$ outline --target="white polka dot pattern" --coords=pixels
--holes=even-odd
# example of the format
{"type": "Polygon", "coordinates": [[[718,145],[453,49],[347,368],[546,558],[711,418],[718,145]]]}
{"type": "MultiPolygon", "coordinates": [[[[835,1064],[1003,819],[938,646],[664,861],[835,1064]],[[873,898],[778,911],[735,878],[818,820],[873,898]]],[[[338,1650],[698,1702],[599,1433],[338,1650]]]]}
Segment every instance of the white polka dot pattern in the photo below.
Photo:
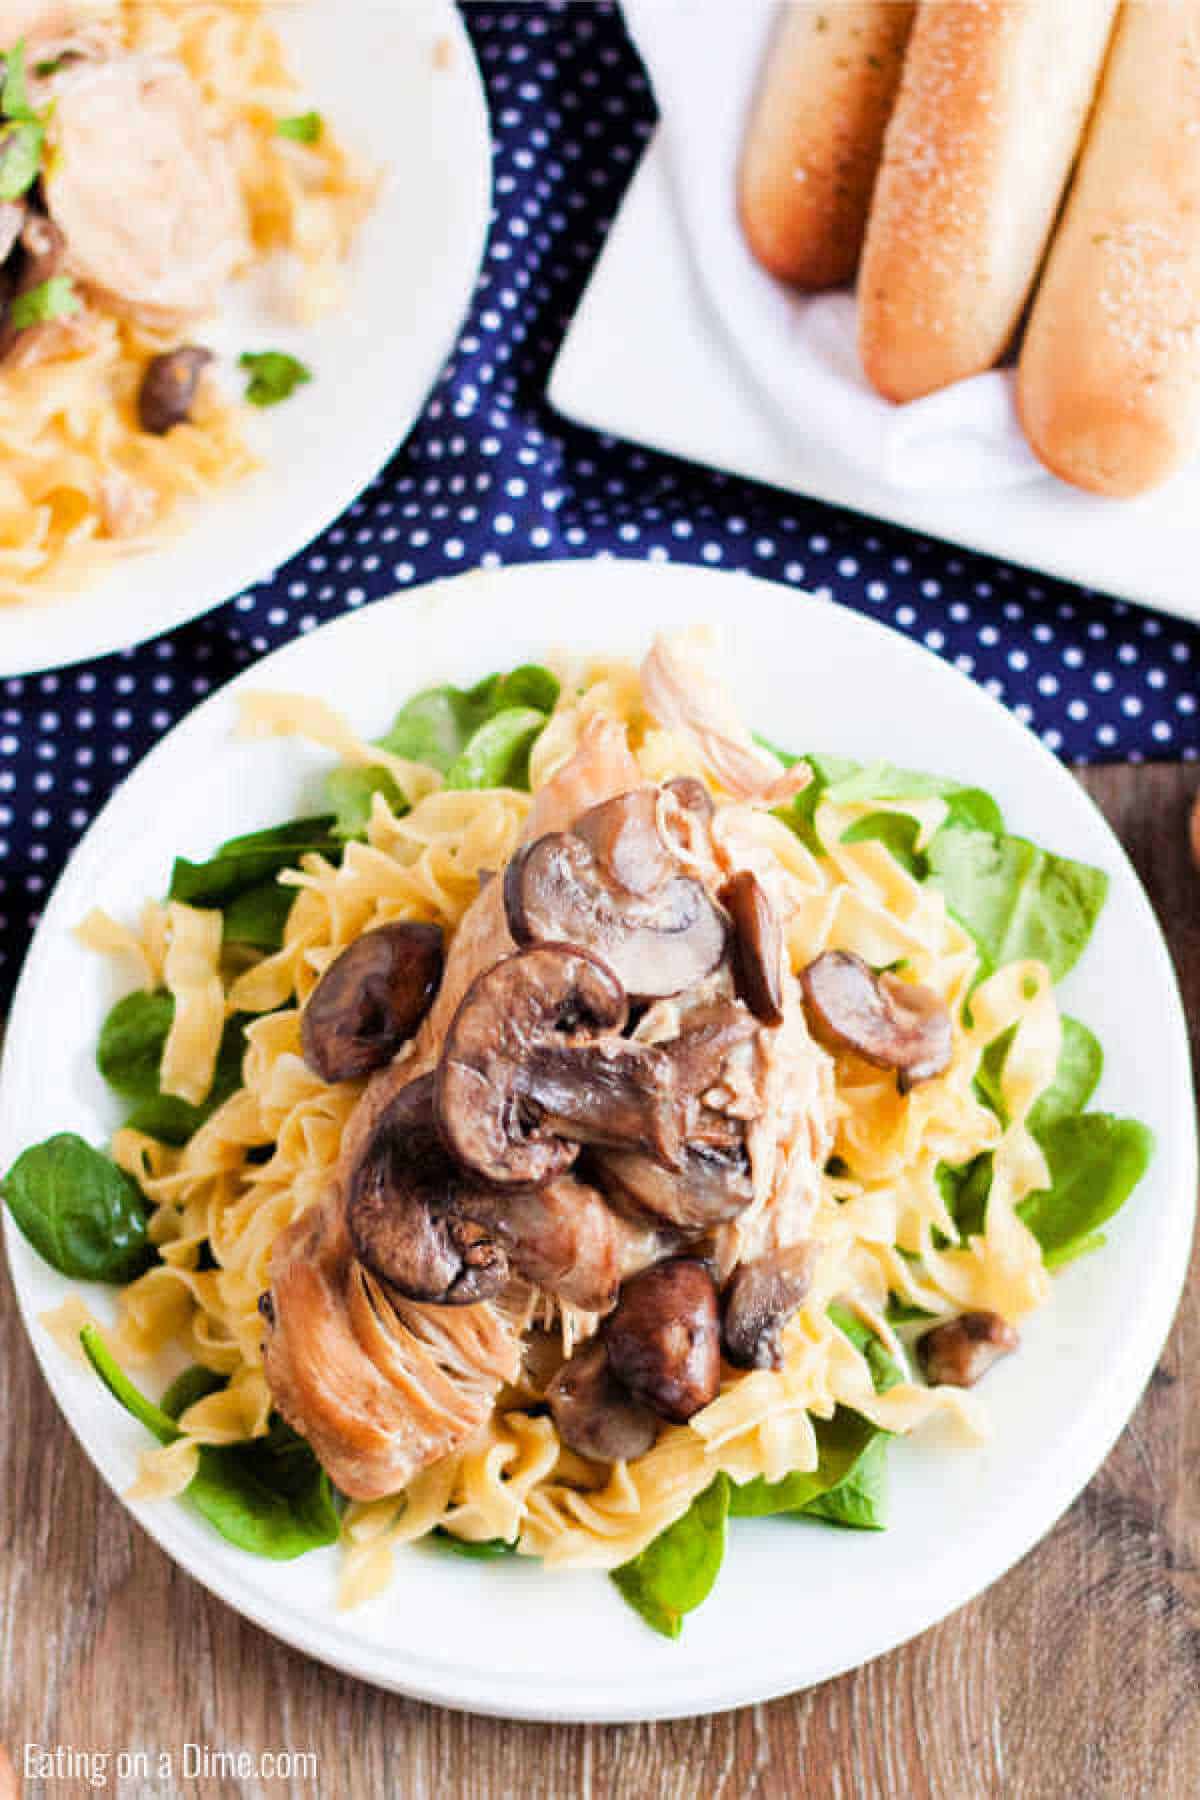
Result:
{"type": "MultiPolygon", "coordinates": [[[[1068,759],[1198,758],[1200,630],[866,520],[589,433],[557,418],[542,398],[548,371],[655,116],[648,85],[613,5],[532,0],[526,5],[464,7],[489,94],[495,141],[495,215],[485,262],[467,324],[408,445],[333,528],[269,580],[171,636],[79,669],[3,682],[0,711],[0,990],[10,985],[45,894],[74,842],[128,766],[208,692],[275,645],[387,593],[465,568],[552,557],[621,556],[750,570],[868,614],[906,633],[979,681],[1068,759]]],[[[564,630],[571,594],[564,583],[564,630]]]]}

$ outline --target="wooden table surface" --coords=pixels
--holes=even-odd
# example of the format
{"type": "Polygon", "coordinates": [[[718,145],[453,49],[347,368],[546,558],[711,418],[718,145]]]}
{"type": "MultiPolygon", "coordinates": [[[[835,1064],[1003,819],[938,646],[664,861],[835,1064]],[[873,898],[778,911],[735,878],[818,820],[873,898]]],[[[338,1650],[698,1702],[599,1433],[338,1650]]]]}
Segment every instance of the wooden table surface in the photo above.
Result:
{"type": "MultiPolygon", "coordinates": [[[[224,1795],[449,1796],[562,1800],[567,1796],[886,1796],[1189,1797],[1200,1794],[1200,1374],[1200,1275],[1194,1258],[1183,1306],[1147,1393],[1105,1466],[1049,1537],[987,1594],[906,1647],[808,1693],[706,1719],[645,1726],[535,1726],[472,1718],[380,1693],[308,1661],[244,1622],[175,1568],[109,1495],[56,1413],[17,1319],[6,1271],[0,1271],[0,1496],[0,1739],[19,1768],[26,1743],[94,1750],[167,1750],[180,1770],[185,1743],[223,1750],[315,1752],[318,1778],[286,1781],[231,1777],[117,1782],[111,1764],[105,1790],[69,1780],[29,1784],[25,1792],[224,1795]]],[[[1192,1026],[1194,1054],[1200,1046],[1200,878],[1188,858],[1187,819],[1198,771],[1166,766],[1096,770],[1083,778],[1126,844],[1168,933],[1192,1026]]],[[[16,1791],[0,1759],[0,1800],[16,1791]]]]}

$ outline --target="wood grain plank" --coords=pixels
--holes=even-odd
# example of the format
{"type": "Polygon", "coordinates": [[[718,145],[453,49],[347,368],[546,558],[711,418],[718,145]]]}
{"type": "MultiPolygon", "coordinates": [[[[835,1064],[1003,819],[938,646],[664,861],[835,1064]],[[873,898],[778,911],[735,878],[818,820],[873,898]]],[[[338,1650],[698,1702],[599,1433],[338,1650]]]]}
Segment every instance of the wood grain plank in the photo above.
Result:
{"type": "MultiPolygon", "coordinates": [[[[653,1800],[809,1794],[841,1800],[878,1796],[1071,1800],[1142,1795],[1187,1800],[1200,1790],[1200,1415],[1195,1367],[1200,1353],[1200,1271],[1194,1262],[1179,1318],[1147,1394],[1101,1472],[1048,1538],[985,1596],[903,1649],[806,1694],[708,1719],[628,1727],[533,1726],[469,1717],[378,1693],[302,1658],[243,1621],[175,1569],[104,1489],[51,1404],[16,1316],[6,1273],[0,1279],[0,1367],[4,1372],[0,1457],[0,1735],[18,1763],[24,1742],[179,1752],[188,1741],[226,1750],[314,1750],[320,1777],[268,1783],[232,1777],[110,1784],[109,1792],[249,1799],[287,1794],[532,1800],[653,1795],[653,1800]]],[[[1127,845],[1166,930],[1180,973],[1196,1051],[1200,1051],[1200,882],[1187,853],[1187,813],[1198,775],[1180,767],[1093,770],[1082,778],[1127,845]]],[[[32,1784],[30,1794],[80,1793],[78,1784],[32,1784]]]]}

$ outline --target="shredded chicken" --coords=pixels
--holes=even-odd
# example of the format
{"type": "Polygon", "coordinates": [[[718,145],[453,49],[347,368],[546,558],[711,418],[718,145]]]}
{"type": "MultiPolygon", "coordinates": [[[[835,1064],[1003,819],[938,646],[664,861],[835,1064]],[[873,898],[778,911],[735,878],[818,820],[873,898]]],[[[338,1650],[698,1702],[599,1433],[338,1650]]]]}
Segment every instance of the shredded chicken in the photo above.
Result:
{"type": "MultiPolygon", "coordinates": [[[[337,1485],[354,1498],[369,1499],[400,1490],[422,1469],[464,1443],[489,1414],[501,1384],[518,1378],[522,1335],[535,1294],[521,1283],[499,1301],[445,1309],[388,1299],[354,1257],[345,1224],[345,1192],[350,1175],[381,1112],[398,1090],[434,1065],[457,1004],[475,976],[514,948],[505,921],[500,881],[489,882],[467,912],[451,945],[439,996],[410,1051],[372,1079],[347,1128],[333,1181],[323,1201],[279,1236],[271,1257],[273,1323],[266,1335],[263,1361],[275,1404],[286,1419],[309,1439],[337,1485]]],[[[638,773],[620,727],[600,719],[589,725],[572,757],[536,797],[526,827],[526,837],[561,828],[586,807],[637,785],[638,773]]]]}
{"type": "Polygon", "coordinates": [[[731,797],[771,806],[783,803],[804,788],[812,777],[806,766],[799,763],[787,771],[771,753],[754,742],[716,670],[713,644],[701,629],[657,637],[640,670],[642,693],[647,712],[664,728],[691,736],[714,779],[731,797]]]}
{"type": "Polygon", "coordinates": [[[116,53],[108,57],[73,59],[36,85],[39,103],[52,103],[51,150],[42,182],[47,210],[67,239],[67,271],[110,310],[134,316],[148,324],[171,328],[211,311],[222,286],[246,251],[246,227],[229,151],[206,130],[199,90],[186,71],[172,60],[116,53]]]}

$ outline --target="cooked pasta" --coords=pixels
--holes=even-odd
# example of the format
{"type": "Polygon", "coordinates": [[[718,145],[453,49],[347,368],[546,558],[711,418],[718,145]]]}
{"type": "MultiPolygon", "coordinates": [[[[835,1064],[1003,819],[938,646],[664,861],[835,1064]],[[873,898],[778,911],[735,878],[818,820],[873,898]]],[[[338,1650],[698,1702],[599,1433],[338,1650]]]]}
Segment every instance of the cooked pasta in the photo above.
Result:
{"type": "MultiPolygon", "coordinates": [[[[503,1388],[485,1423],[462,1446],[423,1469],[403,1492],[349,1504],[343,1519],[345,1604],[375,1594],[391,1574],[395,1548],[439,1528],[466,1542],[506,1541],[556,1567],[617,1568],[639,1553],[723,1471],[738,1483],[816,1468],[819,1424],[844,1407],[888,1432],[907,1433],[939,1414],[970,1440],[985,1430],[975,1397],[906,1377],[878,1392],[867,1356],[829,1315],[834,1300],[858,1316],[907,1370],[906,1352],[885,1316],[892,1298],[938,1318],[981,1307],[1014,1321],[1045,1301],[1050,1287],[1039,1245],[1016,1208],[1048,1179],[1045,1156],[1028,1125],[1032,1106],[1054,1078],[1062,1029],[1047,968],[1025,959],[981,977],[977,947],[935,888],[917,881],[878,840],[854,841],[853,826],[882,803],[817,804],[818,854],[778,816],[723,790],[694,737],[664,729],[648,711],[636,668],[617,662],[590,666],[571,682],[531,752],[531,794],[510,788],[448,789],[437,771],[365,745],[322,704],[271,694],[246,701],[245,724],[250,733],[307,732],[355,766],[386,766],[414,801],[399,814],[376,792],[362,841],[349,841],[340,860],[305,853],[283,880],[295,890],[281,948],[246,965],[221,962],[202,910],[149,907],[136,930],[91,914],[85,938],[176,996],[163,1087],[190,1097],[207,1089],[224,1013],[252,1013],[241,1085],[179,1149],[130,1128],[117,1132],[112,1153],[153,1205],[150,1234],[162,1260],[120,1292],[116,1348],[132,1364],[170,1346],[230,1381],[183,1413],[181,1440],[144,1456],[138,1495],[181,1493],[194,1473],[196,1448],[263,1434],[270,1418],[258,1299],[271,1284],[271,1252],[283,1231],[322,1202],[365,1083],[321,1081],[302,1056],[301,1011],[323,971],[367,930],[398,920],[432,920],[453,936],[487,875],[508,863],[529,812],[597,718],[624,729],[641,777],[701,776],[718,802],[713,830],[727,856],[768,883],[786,922],[787,961],[798,972],[825,951],[849,950],[876,967],[900,961],[958,1020],[949,1067],[903,1094],[893,1076],[848,1053],[833,1058],[828,1141],[817,1169],[807,1232],[819,1251],[808,1296],[785,1329],[782,1366],[726,1373],[718,1396],[683,1425],[669,1425],[646,1455],[605,1467],[573,1452],[539,1404],[545,1377],[527,1363],[503,1388]],[[962,1166],[990,1154],[993,1180],[983,1229],[961,1242],[937,1178],[940,1165],[962,1166]],[[1001,1079],[1004,1116],[981,1101],[976,1082],[986,1047],[1010,1033],[1001,1079]]],[[[594,1331],[597,1320],[533,1292],[527,1314],[554,1322],[567,1344],[594,1331]]],[[[925,843],[945,819],[945,801],[926,797],[903,805],[925,843]]]]}
{"type": "MultiPolygon", "coordinates": [[[[0,602],[54,597],[98,575],[120,557],[148,547],[184,520],[188,504],[251,475],[257,464],[244,429],[245,409],[211,381],[202,382],[190,418],[159,436],[139,425],[138,395],[149,361],[181,343],[176,322],[84,284],[82,310],[27,329],[0,365],[0,602]]],[[[99,44],[144,58],[146,67],[181,67],[199,90],[204,126],[230,157],[240,219],[239,272],[278,259],[280,310],[302,323],[340,302],[345,259],[377,192],[377,176],[323,125],[314,142],[294,141],[278,133],[279,119],[296,111],[296,89],[267,5],[255,0],[120,0],[97,7],[80,0],[67,50],[99,44]]],[[[49,158],[56,156],[53,94],[47,124],[49,158]]]]}

